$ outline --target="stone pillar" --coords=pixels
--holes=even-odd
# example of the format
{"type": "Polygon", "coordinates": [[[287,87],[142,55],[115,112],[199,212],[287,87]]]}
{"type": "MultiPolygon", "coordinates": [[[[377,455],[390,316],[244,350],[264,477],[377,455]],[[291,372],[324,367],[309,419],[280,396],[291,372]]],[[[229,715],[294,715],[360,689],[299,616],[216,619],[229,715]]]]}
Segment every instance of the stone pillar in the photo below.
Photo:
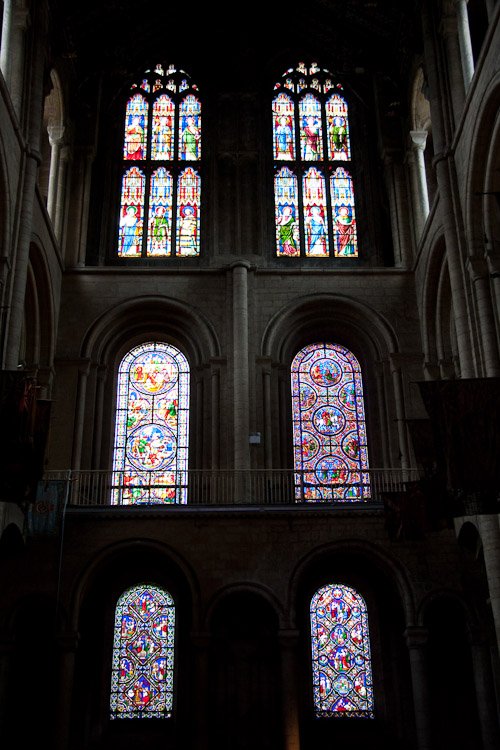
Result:
{"type": "Polygon", "coordinates": [[[14,652],[14,638],[6,636],[1,636],[0,639],[0,736],[4,736],[8,720],[6,712],[7,697],[9,688],[8,682],[10,671],[10,661],[14,652]]]}
{"type": "Polygon", "coordinates": [[[470,33],[467,6],[468,0],[454,0],[456,8],[457,24],[461,60],[461,64],[465,89],[467,92],[474,73],[474,63],[470,33]]]}
{"type": "Polygon", "coordinates": [[[75,659],[79,637],[78,633],[69,633],[59,634],[57,638],[59,647],[59,676],[58,697],[56,713],[57,718],[56,725],[56,740],[55,744],[56,750],[68,750],[71,725],[71,708],[74,677],[75,659]]]}
{"type": "Polygon", "coordinates": [[[72,202],[72,211],[71,220],[68,227],[66,261],[68,266],[84,266],[87,246],[88,221],[89,211],[92,168],[95,152],[93,147],[84,147],[79,149],[74,149],[74,165],[72,171],[72,191],[74,195],[72,202]]]}
{"type": "Polygon", "coordinates": [[[214,471],[220,469],[220,371],[219,367],[212,363],[211,380],[211,469],[214,471]]]}
{"type": "Polygon", "coordinates": [[[495,628],[498,652],[500,653],[500,517],[496,514],[488,515],[484,514],[477,516],[478,529],[480,534],[483,547],[483,551],[489,591],[489,595],[495,628]]]}
{"type": "Polygon", "coordinates": [[[417,746],[418,750],[432,750],[430,704],[428,685],[426,648],[428,640],[428,630],[418,626],[409,626],[405,632],[405,637],[409,653],[412,684],[417,746]]]}
{"type": "Polygon", "coordinates": [[[49,141],[51,148],[50,165],[48,189],[47,202],[47,211],[53,223],[55,223],[55,210],[57,203],[59,172],[59,163],[60,151],[65,129],[63,126],[49,126],[47,130],[49,137],[49,141]]]}
{"type": "Polygon", "coordinates": [[[406,198],[406,186],[400,160],[385,152],[384,157],[384,172],[386,188],[389,199],[391,224],[393,243],[396,253],[395,261],[396,265],[405,268],[410,268],[412,261],[411,244],[407,228],[408,224],[408,208],[406,198]]]}
{"type": "Polygon", "coordinates": [[[209,666],[209,653],[211,638],[210,633],[191,633],[191,642],[194,656],[193,660],[194,664],[194,705],[196,705],[196,722],[194,722],[194,729],[193,746],[200,750],[208,750],[210,737],[210,733],[208,709],[210,681],[209,666]]]}
{"type": "Polygon", "coordinates": [[[263,365],[262,379],[263,377],[263,394],[264,416],[264,446],[265,468],[269,470],[273,469],[272,418],[271,380],[271,363],[266,361],[263,365]]]}
{"type": "Polygon", "coordinates": [[[429,206],[426,171],[424,156],[427,136],[427,131],[423,130],[410,131],[411,146],[414,157],[413,174],[413,182],[415,190],[414,203],[415,226],[417,243],[419,241],[429,213],[429,206]]]}
{"type": "Polygon", "coordinates": [[[465,98],[465,92],[458,38],[456,17],[449,16],[442,19],[440,29],[444,42],[446,54],[447,66],[447,70],[450,84],[450,88],[455,126],[459,123],[463,109],[465,98]]]}
{"type": "Polygon", "coordinates": [[[94,416],[94,426],[92,452],[92,468],[97,469],[101,469],[101,458],[103,418],[105,399],[105,388],[107,373],[107,366],[99,365],[97,368],[97,377],[94,416]]]}
{"type": "Polygon", "coordinates": [[[233,296],[233,394],[234,412],[233,416],[234,444],[234,468],[238,471],[248,471],[250,467],[249,438],[249,367],[248,344],[248,274],[249,264],[241,261],[232,266],[233,296]]]}
{"type": "Polygon", "coordinates": [[[21,0],[7,0],[4,4],[4,11],[2,29],[2,40],[0,58],[0,66],[9,90],[12,103],[18,117],[20,118],[23,99],[25,56],[25,34],[30,21],[29,13],[21,0]]]}
{"type": "Polygon", "coordinates": [[[81,457],[83,441],[84,422],[85,414],[86,399],[87,381],[90,370],[90,360],[85,359],[80,361],[78,368],[78,379],[75,409],[75,418],[73,436],[71,467],[74,472],[80,470],[81,464],[81,457]]]}
{"type": "Polygon", "coordinates": [[[484,368],[486,377],[500,377],[500,359],[498,349],[494,313],[491,296],[489,276],[487,265],[483,259],[473,258],[468,258],[468,271],[473,281],[483,354],[484,368]]]}
{"type": "Polygon", "coordinates": [[[54,230],[59,244],[63,245],[65,231],[65,225],[67,198],[68,193],[67,188],[68,172],[71,153],[70,147],[66,145],[62,147],[60,154],[60,159],[58,172],[57,189],[57,195],[55,209],[55,213],[54,230]]]}
{"type": "Polygon", "coordinates": [[[404,400],[404,390],[401,370],[396,361],[395,355],[391,355],[391,369],[393,382],[399,442],[399,446],[401,457],[401,467],[404,469],[409,467],[409,448],[408,435],[406,423],[406,416],[404,400]]]}
{"type": "Polygon", "coordinates": [[[380,431],[382,438],[382,464],[385,468],[391,466],[389,446],[388,443],[388,436],[390,432],[388,428],[387,411],[387,402],[384,387],[384,367],[382,362],[377,362],[375,371],[376,379],[376,387],[378,408],[380,423],[380,431]]]}
{"type": "MultiPolygon", "coordinates": [[[[39,18],[39,32],[35,36],[32,60],[31,86],[29,90],[30,106],[23,188],[19,219],[19,231],[15,258],[11,275],[12,283],[10,297],[10,315],[7,322],[4,368],[10,370],[17,370],[24,313],[24,306],[29,255],[32,227],[33,208],[38,166],[40,162],[40,139],[43,105],[43,75],[46,34],[45,25],[45,18],[39,18]]],[[[14,44],[11,52],[15,56],[16,44],[14,44]]],[[[40,15],[44,10],[38,10],[40,15]]]]}
{"type": "Polygon", "coordinates": [[[299,632],[294,630],[282,630],[278,632],[281,661],[282,707],[283,729],[283,750],[300,750],[299,713],[298,704],[297,650],[299,638],[299,632]]]}
{"type": "Polygon", "coordinates": [[[495,688],[491,666],[491,661],[488,640],[483,632],[469,632],[475,688],[477,707],[482,739],[484,748],[500,747],[500,736],[497,715],[497,708],[495,698],[495,688]]]}
{"type": "Polygon", "coordinates": [[[498,0],[486,0],[486,6],[488,18],[489,22],[491,22],[493,15],[495,11],[495,5],[497,1],[498,0]]]}

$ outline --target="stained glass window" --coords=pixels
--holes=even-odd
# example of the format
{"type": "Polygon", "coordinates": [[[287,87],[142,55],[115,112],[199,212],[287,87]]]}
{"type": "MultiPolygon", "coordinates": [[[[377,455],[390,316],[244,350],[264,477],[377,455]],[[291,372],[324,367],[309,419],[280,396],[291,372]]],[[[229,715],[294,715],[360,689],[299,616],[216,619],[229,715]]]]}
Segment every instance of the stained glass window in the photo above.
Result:
{"type": "Polygon", "coordinates": [[[316,502],[353,502],[362,501],[370,497],[370,484],[362,383],[359,363],[352,353],[343,347],[330,343],[317,343],[304,347],[292,361],[291,375],[295,484],[297,501],[316,502]]]}
{"type": "Polygon", "coordinates": [[[358,592],[346,585],[334,583],[323,587],[313,596],[310,609],[314,708],[317,717],[374,718],[374,704],[367,608],[364,600],[358,592]]]}
{"type": "Polygon", "coordinates": [[[168,718],[172,716],[173,694],[175,622],[175,608],[173,599],[168,592],[150,584],[142,584],[133,587],[124,593],[118,601],[115,612],[110,704],[110,719],[131,718],[168,718]]]}
{"type": "Polygon", "coordinates": [[[189,365],[183,354],[173,346],[158,342],[151,342],[135,347],[125,356],[119,367],[111,504],[121,505],[187,503],[189,379],[189,365]]]}
{"type": "Polygon", "coordinates": [[[321,70],[315,62],[309,67],[300,62],[296,69],[289,69],[275,86],[276,95],[272,103],[273,125],[273,156],[275,164],[275,196],[276,256],[329,258],[354,258],[358,256],[358,249],[353,178],[346,167],[351,165],[351,150],[349,128],[348,105],[342,85],[325,69],[321,70]],[[289,241],[284,240],[284,234],[293,238],[289,241]]]}
{"type": "Polygon", "coordinates": [[[134,83],[125,110],[123,153],[123,171],[121,195],[118,250],[118,257],[196,257],[200,253],[201,157],[201,105],[197,89],[184,71],[158,64],[153,71],[147,71],[139,85],[134,83]],[[188,168],[186,162],[197,163],[188,168]],[[129,165],[130,160],[136,162],[136,166],[129,165]]]}

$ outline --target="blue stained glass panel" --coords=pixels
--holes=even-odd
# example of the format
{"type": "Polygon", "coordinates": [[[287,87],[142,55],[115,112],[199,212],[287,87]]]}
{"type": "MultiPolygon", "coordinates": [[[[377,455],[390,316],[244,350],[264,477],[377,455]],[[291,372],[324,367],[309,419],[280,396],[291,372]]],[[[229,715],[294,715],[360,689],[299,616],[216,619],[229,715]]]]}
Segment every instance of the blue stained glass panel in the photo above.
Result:
{"type": "Polygon", "coordinates": [[[304,161],[316,161],[323,159],[323,149],[322,126],[321,107],[320,102],[311,94],[307,94],[299,101],[300,131],[301,157],[304,161]]]}
{"type": "Polygon", "coordinates": [[[188,95],[181,101],[179,109],[179,159],[189,161],[196,161],[200,159],[201,155],[201,106],[199,100],[193,95],[188,95]]]}
{"type": "Polygon", "coordinates": [[[373,686],[367,608],[364,600],[358,592],[347,586],[335,583],[322,587],[312,598],[310,611],[314,708],[317,717],[374,718],[373,686]]]}
{"type": "Polygon", "coordinates": [[[329,343],[318,343],[307,346],[297,354],[292,363],[291,373],[292,385],[292,408],[294,451],[294,465],[297,473],[296,500],[310,502],[358,502],[370,497],[369,468],[361,373],[358,361],[350,351],[338,345],[329,343]]]}
{"type": "Polygon", "coordinates": [[[294,111],[294,105],[290,97],[285,94],[281,94],[273,102],[274,151],[274,158],[277,160],[295,160],[295,134],[294,111]]]}
{"type": "Polygon", "coordinates": [[[303,178],[303,204],[305,228],[306,250],[306,256],[315,256],[324,257],[329,255],[329,246],[326,205],[326,184],[323,175],[316,168],[310,168],[303,178]]]}
{"type": "Polygon", "coordinates": [[[152,584],[141,584],[126,591],[118,601],[115,612],[110,701],[110,719],[123,719],[168,718],[172,715],[173,695],[175,625],[175,608],[173,599],[169,593],[152,584]]]}
{"type": "Polygon", "coordinates": [[[142,240],[145,181],[144,173],[136,167],[132,167],[124,175],[122,182],[121,202],[118,249],[118,255],[122,257],[136,257],[141,255],[142,240]]]}
{"type": "Polygon", "coordinates": [[[117,401],[113,471],[113,485],[111,503],[117,505],[187,503],[188,416],[189,404],[189,366],[183,354],[173,346],[158,342],[150,342],[136,347],[127,354],[120,365],[119,378],[120,385],[117,401]]]}
{"type": "Polygon", "coordinates": [[[151,180],[149,204],[149,215],[147,256],[170,256],[171,244],[172,211],[173,193],[173,179],[169,172],[163,166],[153,174],[151,180]]]}
{"type": "Polygon", "coordinates": [[[334,250],[335,257],[358,257],[357,233],[353,187],[351,175],[346,170],[339,167],[331,177],[331,192],[334,250]]]}
{"type": "Polygon", "coordinates": [[[199,255],[200,210],[200,178],[198,173],[189,166],[179,177],[178,183],[177,208],[177,255],[186,257],[199,255]]]}

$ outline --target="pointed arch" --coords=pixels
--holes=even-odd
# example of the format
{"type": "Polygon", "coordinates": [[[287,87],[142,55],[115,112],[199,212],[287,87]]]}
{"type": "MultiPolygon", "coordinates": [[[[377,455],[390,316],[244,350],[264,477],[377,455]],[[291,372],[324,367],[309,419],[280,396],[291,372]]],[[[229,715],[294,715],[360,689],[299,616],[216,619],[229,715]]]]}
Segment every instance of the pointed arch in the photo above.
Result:
{"type": "Polygon", "coordinates": [[[173,703],[175,625],[175,606],[173,598],[167,591],[147,582],[134,586],[123,593],[117,603],[115,613],[110,699],[110,719],[171,718],[173,703]]]}
{"type": "Polygon", "coordinates": [[[310,611],[314,709],[317,717],[343,717],[374,718],[373,686],[367,608],[364,599],[355,589],[340,583],[331,583],[318,590],[312,597],[310,611]]]}

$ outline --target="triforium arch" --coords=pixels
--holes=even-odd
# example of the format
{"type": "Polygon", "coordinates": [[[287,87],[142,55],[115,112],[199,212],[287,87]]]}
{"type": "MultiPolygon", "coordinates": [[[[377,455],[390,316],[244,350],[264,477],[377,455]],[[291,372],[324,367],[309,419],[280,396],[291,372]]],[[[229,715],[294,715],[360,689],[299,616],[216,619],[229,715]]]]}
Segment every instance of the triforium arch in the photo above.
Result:
{"type": "Polygon", "coordinates": [[[407,446],[402,450],[397,438],[388,432],[387,411],[397,407],[392,419],[403,419],[401,392],[401,383],[394,378],[397,393],[395,397],[380,387],[380,378],[385,367],[390,373],[393,368],[392,359],[398,352],[398,342],[394,331],[384,318],[366,305],[338,295],[319,294],[301,298],[284,308],[269,322],[262,341],[262,356],[271,364],[272,384],[267,376],[264,380],[264,388],[269,388],[274,397],[268,398],[264,392],[264,405],[269,402],[280,406],[268,408],[265,417],[265,424],[274,423],[274,430],[269,429],[270,439],[274,436],[273,449],[273,461],[276,466],[280,460],[282,467],[292,466],[290,366],[295,356],[304,346],[321,342],[327,342],[341,346],[353,354],[359,363],[362,372],[369,446],[370,442],[370,431],[378,436],[373,445],[370,462],[372,467],[379,467],[396,460],[397,452],[407,453],[407,446]],[[278,436],[282,443],[277,444],[278,436]]]}
{"type": "Polygon", "coordinates": [[[188,361],[191,373],[190,400],[191,467],[203,465],[210,458],[204,455],[204,446],[209,444],[205,434],[209,427],[204,420],[204,405],[211,388],[205,382],[210,376],[210,362],[220,354],[219,343],[210,322],[188,305],[168,298],[151,296],[132,299],[109,310],[96,321],[87,332],[80,349],[80,356],[76,362],[71,361],[68,366],[77,368],[77,399],[83,398],[82,410],[77,414],[73,434],[73,468],[111,468],[111,456],[118,367],[126,353],[138,345],[151,341],[163,342],[177,348],[188,361]]]}

